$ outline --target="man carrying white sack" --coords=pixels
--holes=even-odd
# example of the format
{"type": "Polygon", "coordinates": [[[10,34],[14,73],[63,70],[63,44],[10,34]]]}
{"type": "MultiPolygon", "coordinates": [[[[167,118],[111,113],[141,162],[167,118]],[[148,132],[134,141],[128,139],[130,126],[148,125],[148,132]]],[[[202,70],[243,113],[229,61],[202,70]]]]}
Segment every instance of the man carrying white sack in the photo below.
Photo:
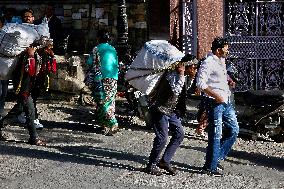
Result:
{"type": "Polygon", "coordinates": [[[149,96],[151,105],[150,110],[155,137],[147,166],[143,171],[149,174],[155,175],[157,176],[162,175],[161,169],[165,170],[168,174],[172,175],[176,175],[177,171],[171,164],[171,160],[175,153],[177,149],[183,140],[184,136],[184,132],[183,127],[181,123],[181,119],[185,114],[186,109],[185,100],[186,96],[185,75],[187,75],[192,78],[195,76],[196,70],[197,59],[193,56],[188,54],[182,58],[180,62],[176,65],[175,69],[170,71],[166,71],[162,77],[161,80],[152,95],[149,96]],[[172,138],[167,146],[161,159],[160,160],[160,155],[165,147],[167,142],[169,130],[172,132],[172,138]]]}
{"type": "MultiPolygon", "coordinates": [[[[36,99],[33,94],[37,84],[39,76],[46,76],[46,70],[49,70],[53,72],[56,70],[56,62],[53,61],[52,42],[48,37],[41,37],[40,39],[36,40],[18,56],[19,58],[14,71],[13,77],[13,81],[14,87],[17,97],[17,101],[18,105],[24,113],[25,123],[29,132],[30,137],[27,143],[34,145],[46,145],[46,143],[41,139],[39,137],[36,130],[37,125],[35,121],[36,107],[35,103],[36,99]]],[[[23,20],[30,22],[33,21],[32,11],[28,9],[23,11],[23,20]]],[[[14,107],[8,114],[6,117],[10,117],[8,115],[16,108],[14,107]]],[[[41,82],[41,86],[45,84],[44,82],[41,82]]],[[[36,89],[37,93],[40,89],[36,89]]]]}
{"type": "MultiPolygon", "coordinates": [[[[31,93],[34,105],[35,113],[34,126],[35,124],[36,129],[41,129],[43,128],[43,124],[41,124],[38,118],[38,113],[36,105],[37,99],[40,94],[40,90],[39,89],[37,90],[32,90],[31,93]]],[[[24,24],[33,24],[34,20],[33,11],[30,9],[24,9],[22,13],[22,19],[24,24]]],[[[19,122],[22,123],[26,123],[26,117],[24,112],[23,111],[21,106],[19,106],[19,110],[20,110],[17,117],[19,122]]],[[[51,52],[53,58],[53,51],[52,53],[51,52]]],[[[36,84],[35,86],[37,86],[36,84]]]]}

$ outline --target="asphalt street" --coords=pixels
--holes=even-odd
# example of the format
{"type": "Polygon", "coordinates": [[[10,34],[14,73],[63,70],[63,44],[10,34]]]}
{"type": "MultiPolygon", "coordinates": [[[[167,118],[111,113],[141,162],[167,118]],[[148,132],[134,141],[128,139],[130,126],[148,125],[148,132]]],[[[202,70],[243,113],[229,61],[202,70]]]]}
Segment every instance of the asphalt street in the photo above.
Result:
{"type": "MultiPolygon", "coordinates": [[[[24,125],[20,125],[13,117],[6,121],[5,131],[11,135],[11,141],[0,142],[0,189],[32,189],[36,188],[47,189],[59,189],[84,188],[88,189],[109,188],[198,188],[224,188],[228,189],[247,188],[284,188],[284,144],[261,140],[255,141],[239,138],[228,158],[223,164],[225,168],[223,177],[217,178],[201,173],[201,168],[204,162],[207,140],[194,134],[194,125],[185,122],[186,137],[177,152],[173,160],[173,165],[177,167],[179,173],[175,176],[164,174],[160,176],[152,176],[140,171],[145,166],[150,152],[154,135],[152,131],[145,128],[145,123],[136,117],[132,118],[125,108],[123,99],[117,99],[117,117],[122,131],[113,136],[105,136],[101,134],[91,112],[92,107],[78,104],[76,98],[67,97],[53,98],[40,100],[38,104],[41,122],[45,125],[44,129],[39,131],[39,135],[47,141],[48,145],[44,147],[27,145],[28,133],[24,125]]],[[[6,107],[7,112],[13,106],[15,102],[9,101],[6,107]]],[[[194,112],[194,106],[189,110],[194,112]]]]}

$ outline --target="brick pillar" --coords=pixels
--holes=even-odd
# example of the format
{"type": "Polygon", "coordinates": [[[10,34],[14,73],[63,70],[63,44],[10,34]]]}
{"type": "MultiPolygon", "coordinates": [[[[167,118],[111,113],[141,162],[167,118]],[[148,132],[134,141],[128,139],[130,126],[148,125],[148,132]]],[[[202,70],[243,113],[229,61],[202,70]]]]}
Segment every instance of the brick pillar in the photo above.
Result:
{"type": "Polygon", "coordinates": [[[171,0],[170,3],[170,40],[169,40],[171,44],[175,46],[179,49],[181,50],[182,49],[181,45],[180,26],[180,0],[171,0]]]}
{"type": "Polygon", "coordinates": [[[197,22],[198,44],[198,58],[201,58],[205,56],[207,52],[211,49],[211,44],[213,40],[216,36],[223,36],[223,25],[224,21],[223,9],[224,5],[223,4],[223,0],[197,0],[197,22]]]}

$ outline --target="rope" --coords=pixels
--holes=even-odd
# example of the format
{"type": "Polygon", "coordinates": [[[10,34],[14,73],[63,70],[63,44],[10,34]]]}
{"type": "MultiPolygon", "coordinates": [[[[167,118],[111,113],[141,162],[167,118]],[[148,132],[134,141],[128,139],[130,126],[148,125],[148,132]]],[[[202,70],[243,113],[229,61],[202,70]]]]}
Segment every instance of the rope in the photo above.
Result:
{"type": "MultiPolygon", "coordinates": [[[[167,67],[162,69],[157,69],[156,71],[142,75],[133,77],[129,79],[125,80],[127,81],[130,81],[136,79],[144,77],[155,74],[163,72],[167,70],[174,70],[176,66],[177,65],[181,62],[177,61],[178,62],[174,63],[167,67]]],[[[131,68],[129,69],[138,70],[152,70],[154,69],[150,69],[144,68],[146,69],[142,68],[131,68]]]]}

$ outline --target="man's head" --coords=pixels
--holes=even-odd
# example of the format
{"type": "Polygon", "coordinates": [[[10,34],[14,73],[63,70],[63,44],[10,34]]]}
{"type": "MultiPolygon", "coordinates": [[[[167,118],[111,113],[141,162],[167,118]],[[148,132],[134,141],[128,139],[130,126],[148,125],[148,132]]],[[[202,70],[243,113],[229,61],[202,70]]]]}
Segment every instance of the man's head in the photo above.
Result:
{"type": "Polygon", "coordinates": [[[189,76],[190,78],[194,78],[196,74],[198,61],[195,56],[191,55],[192,54],[188,54],[186,55],[182,58],[180,62],[184,64],[185,68],[185,70],[184,74],[189,76]]]}
{"type": "Polygon", "coordinates": [[[54,15],[55,9],[55,7],[53,3],[48,3],[45,10],[45,14],[47,18],[49,18],[54,15]]]}
{"type": "Polygon", "coordinates": [[[213,54],[220,58],[226,58],[229,52],[228,50],[229,46],[229,44],[227,40],[225,38],[221,37],[217,37],[213,40],[211,49],[213,54]]]}
{"type": "Polygon", "coordinates": [[[22,19],[23,23],[26,23],[33,24],[34,20],[33,11],[32,9],[24,9],[22,12],[22,19]]]}

